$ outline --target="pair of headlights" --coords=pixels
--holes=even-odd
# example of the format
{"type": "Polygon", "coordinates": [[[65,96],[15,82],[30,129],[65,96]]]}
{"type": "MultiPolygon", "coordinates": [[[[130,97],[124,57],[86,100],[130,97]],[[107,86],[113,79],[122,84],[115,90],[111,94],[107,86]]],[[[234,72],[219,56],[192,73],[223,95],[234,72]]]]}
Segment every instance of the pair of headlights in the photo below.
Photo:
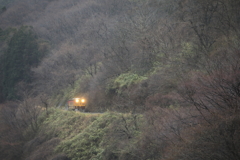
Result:
{"type": "Polygon", "coordinates": [[[81,102],[84,103],[85,101],[85,99],[76,98],[75,101],[77,103],[81,102]]]}

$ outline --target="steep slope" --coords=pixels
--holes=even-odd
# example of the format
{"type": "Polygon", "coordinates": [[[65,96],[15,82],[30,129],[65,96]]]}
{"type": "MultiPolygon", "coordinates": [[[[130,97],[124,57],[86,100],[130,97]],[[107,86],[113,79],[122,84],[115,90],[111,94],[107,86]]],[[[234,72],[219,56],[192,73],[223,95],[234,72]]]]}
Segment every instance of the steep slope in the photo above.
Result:
{"type": "MultiPolygon", "coordinates": [[[[13,159],[19,155],[29,159],[45,158],[50,159],[57,158],[86,159],[156,159],[161,160],[186,159],[209,159],[238,160],[240,156],[239,145],[239,100],[240,94],[239,87],[240,27],[240,2],[233,0],[123,0],[44,0],[40,1],[28,0],[23,0],[7,4],[0,14],[1,40],[1,57],[25,53],[27,47],[19,47],[19,51],[11,52],[6,51],[15,32],[23,25],[32,26],[32,30],[38,37],[39,50],[45,50],[50,46],[49,54],[37,65],[26,68],[32,73],[33,80],[27,91],[23,81],[15,84],[22,101],[4,103],[1,112],[1,123],[4,127],[0,132],[1,137],[0,150],[7,159],[13,159]],[[76,96],[87,96],[89,111],[100,112],[112,111],[97,116],[56,110],[50,108],[62,107],[66,104],[67,100],[76,96]],[[25,146],[22,152],[21,146],[25,146]]],[[[15,79],[11,79],[3,81],[9,82],[15,79]]],[[[0,82],[3,89],[2,77],[0,82]]],[[[3,76],[1,63],[1,77],[3,76]]],[[[9,51],[15,50],[12,46],[9,51]]],[[[26,53],[37,53],[30,51],[26,53]]]]}

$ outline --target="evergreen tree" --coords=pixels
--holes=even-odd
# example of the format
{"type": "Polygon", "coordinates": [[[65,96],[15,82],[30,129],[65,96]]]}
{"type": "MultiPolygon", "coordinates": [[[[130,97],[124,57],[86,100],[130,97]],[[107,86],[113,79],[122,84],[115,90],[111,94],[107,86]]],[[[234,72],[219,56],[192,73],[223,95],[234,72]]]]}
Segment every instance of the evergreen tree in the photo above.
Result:
{"type": "Polygon", "coordinates": [[[37,36],[34,34],[31,28],[25,26],[20,28],[14,33],[8,45],[8,48],[4,54],[2,58],[2,91],[5,99],[10,100],[17,99],[19,98],[16,93],[16,85],[20,82],[22,81],[28,83],[32,82],[31,67],[37,66],[40,61],[40,60],[43,55],[38,50],[37,36]]]}

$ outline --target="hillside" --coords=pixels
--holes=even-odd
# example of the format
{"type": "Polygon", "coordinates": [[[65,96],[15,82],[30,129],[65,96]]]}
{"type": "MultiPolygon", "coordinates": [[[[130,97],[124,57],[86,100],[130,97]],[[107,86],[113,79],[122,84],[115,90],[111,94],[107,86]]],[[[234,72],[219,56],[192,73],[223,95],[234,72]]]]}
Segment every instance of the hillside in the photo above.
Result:
{"type": "Polygon", "coordinates": [[[120,160],[129,159],[174,160],[201,159],[236,160],[240,159],[239,140],[239,104],[240,90],[239,86],[240,26],[240,2],[233,0],[86,0],[43,0],[39,1],[31,0],[0,0],[0,97],[1,107],[0,122],[3,127],[0,131],[0,153],[5,160],[20,159],[50,159],[54,160],[67,159],[116,159],[120,160]],[[74,97],[86,97],[88,113],[69,112],[64,110],[68,100],[74,97]],[[49,145],[49,152],[44,148],[49,145]]]}
{"type": "MultiPolygon", "coordinates": [[[[70,159],[77,159],[81,160],[90,159],[111,159],[119,157],[126,157],[120,159],[131,158],[127,155],[134,151],[135,153],[135,143],[139,143],[139,136],[141,135],[140,128],[142,128],[142,116],[138,115],[133,116],[129,114],[124,114],[111,112],[107,112],[103,114],[85,114],[65,111],[55,110],[47,118],[43,120],[40,130],[35,138],[29,141],[23,149],[27,159],[63,159],[67,157],[70,159]]],[[[133,155],[132,155],[132,157],[138,157],[133,155]]]]}

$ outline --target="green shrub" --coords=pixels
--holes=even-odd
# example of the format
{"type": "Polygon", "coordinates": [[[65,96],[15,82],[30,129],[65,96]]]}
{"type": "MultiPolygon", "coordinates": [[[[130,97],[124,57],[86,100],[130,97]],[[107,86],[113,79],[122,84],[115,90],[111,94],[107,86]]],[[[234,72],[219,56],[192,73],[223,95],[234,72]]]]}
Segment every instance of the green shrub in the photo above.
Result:
{"type": "Polygon", "coordinates": [[[124,73],[120,75],[112,81],[109,85],[107,89],[110,90],[114,89],[115,91],[116,89],[118,93],[121,93],[122,89],[125,88],[126,88],[134,84],[136,84],[142,81],[147,79],[147,77],[143,76],[139,76],[139,75],[134,73],[128,72],[129,73],[124,73]]]}

